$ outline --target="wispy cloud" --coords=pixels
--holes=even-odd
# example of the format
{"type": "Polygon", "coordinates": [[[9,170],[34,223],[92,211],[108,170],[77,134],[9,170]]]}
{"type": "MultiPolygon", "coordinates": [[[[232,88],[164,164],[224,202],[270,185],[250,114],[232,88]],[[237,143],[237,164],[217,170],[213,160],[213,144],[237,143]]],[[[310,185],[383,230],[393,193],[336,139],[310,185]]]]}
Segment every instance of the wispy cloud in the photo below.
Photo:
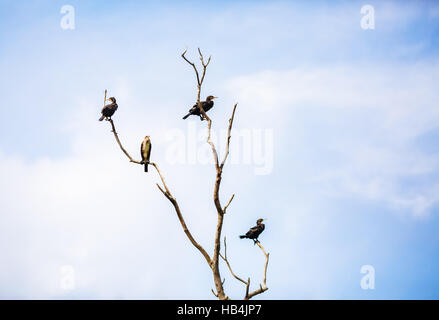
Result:
{"type": "Polygon", "coordinates": [[[306,138],[289,152],[296,158],[306,149],[313,148],[306,176],[314,182],[318,188],[339,196],[354,195],[386,203],[391,207],[407,209],[417,216],[427,214],[439,199],[435,190],[438,181],[425,177],[439,174],[439,154],[423,150],[416,145],[426,132],[439,129],[438,93],[435,85],[439,80],[438,64],[417,64],[378,65],[313,68],[299,68],[295,70],[278,72],[269,71],[236,78],[230,82],[228,87],[238,93],[239,100],[245,105],[251,105],[254,111],[265,115],[263,120],[283,123],[282,131],[292,136],[305,132],[306,138]]]}

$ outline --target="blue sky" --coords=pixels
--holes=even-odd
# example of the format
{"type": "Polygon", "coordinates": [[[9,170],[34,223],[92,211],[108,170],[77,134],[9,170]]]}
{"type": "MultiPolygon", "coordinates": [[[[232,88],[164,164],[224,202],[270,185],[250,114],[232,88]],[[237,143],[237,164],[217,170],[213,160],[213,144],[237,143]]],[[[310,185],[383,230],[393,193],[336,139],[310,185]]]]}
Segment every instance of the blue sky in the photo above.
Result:
{"type": "MultiPolygon", "coordinates": [[[[313,2],[267,1],[169,2],[105,1],[0,1],[0,177],[0,248],[3,254],[0,266],[0,298],[170,299],[174,298],[211,299],[212,277],[200,254],[188,243],[171,207],[155,187],[158,177],[130,164],[116,146],[107,123],[97,122],[105,88],[120,102],[115,119],[124,145],[136,157],[142,138],[149,133],[154,145],[152,158],[159,163],[195,237],[211,252],[216,217],[211,195],[215,172],[210,164],[174,161],[172,151],[177,133],[189,138],[191,130],[197,131],[196,153],[205,154],[204,127],[198,120],[180,120],[195,99],[195,75],[179,56],[187,46],[189,58],[196,60],[196,47],[212,57],[202,96],[213,94],[220,97],[211,112],[215,135],[225,128],[234,103],[239,102],[232,141],[232,156],[246,149],[245,133],[273,134],[273,140],[250,140],[250,151],[262,142],[262,151],[274,157],[268,174],[256,174],[259,163],[254,154],[248,163],[240,157],[226,166],[221,193],[223,203],[233,193],[237,194],[227,213],[224,232],[228,240],[228,255],[237,274],[259,283],[264,257],[250,242],[237,239],[258,217],[268,218],[261,240],[271,256],[267,282],[269,289],[260,299],[438,299],[439,285],[438,230],[439,174],[439,92],[439,6],[433,1],[317,1],[313,2]],[[75,30],[62,30],[60,8],[67,3],[75,8],[75,30]],[[369,4],[375,8],[375,30],[363,30],[360,25],[362,5],[369,4]],[[372,265],[375,269],[375,290],[361,290],[361,266],[372,265]],[[75,287],[67,291],[60,286],[63,265],[73,267],[75,287]]],[[[226,293],[233,298],[241,298],[245,289],[231,277],[223,265],[226,293]]]]}

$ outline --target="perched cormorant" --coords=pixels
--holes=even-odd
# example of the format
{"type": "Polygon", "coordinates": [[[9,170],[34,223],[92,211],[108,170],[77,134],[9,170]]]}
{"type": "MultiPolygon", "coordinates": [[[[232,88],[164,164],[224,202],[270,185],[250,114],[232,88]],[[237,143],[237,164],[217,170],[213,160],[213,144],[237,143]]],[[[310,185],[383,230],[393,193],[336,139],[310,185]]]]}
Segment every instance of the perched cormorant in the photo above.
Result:
{"type": "Polygon", "coordinates": [[[142,161],[144,164],[144,171],[147,172],[148,172],[148,164],[150,159],[151,149],[152,147],[151,142],[149,136],[145,136],[145,137],[141,144],[141,155],[142,161]]]}
{"type": "MultiPolygon", "coordinates": [[[[213,99],[214,99],[218,98],[211,95],[209,95],[206,99],[206,101],[202,101],[201,104],[204,111],[206,112],[208,111],[213,107],[214,103],[213,99]]],[[[198,107],[198,104],[196,104],[188,111],[189,113],[182,118],[185,119],[189,117],[191,115],[198,115],[200,118],[200,120],[204,120],[204,118],[200,111],[198,107]]]]}
{"type": "Polygon", "coordinates": [[[245,235],[241,235],[240,238],[243,239],[245,238],[252,239],[255,243],[258,242],[258,236],[264,231],[265,227],[265,225],[261,222],[265,220],[263,219],[258,219],[257,221],[257,225],[251,228],[250,229],[245,235]]]}
{"type": "Polygon", "coordinates": [[[118,106],[114,97],[110,97],[110,98],[106,99],[112,102],[111,103],[104,106],[101,112],[102,114],[101,118],[98,120],[100,121],[104,120],[106,118],[110,118],[111,120],[111,117],[115,112],[117,110],[118,106]]]}

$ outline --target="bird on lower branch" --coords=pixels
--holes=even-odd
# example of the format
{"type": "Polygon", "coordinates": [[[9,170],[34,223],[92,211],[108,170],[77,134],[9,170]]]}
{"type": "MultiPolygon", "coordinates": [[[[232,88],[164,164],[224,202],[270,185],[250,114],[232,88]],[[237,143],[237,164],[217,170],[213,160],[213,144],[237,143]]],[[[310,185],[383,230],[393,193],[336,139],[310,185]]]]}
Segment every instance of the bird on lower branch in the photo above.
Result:
{"type": "Polygon", "coordinates": [[[149,163],[152,146],[149,136],[145,136],[145,137],[141,144],[141,154],[142,162],[144,165],[144,171],[147,172],[148,172],[148,165],[149,163]]]}
{"type": "Polygon", "coordinates": [[[106,100],[111,101],[111,103],[104,106],[101,112],[102,114],[102,115],[99,119],[100,122],[106,118],[112,119],[111,118],[111,117],[115,112],[118,108],[118,106],[114,97],[111,97],[106,100]]]}
{"type": "Polygon", "coordinates": [[[258,239],[258,238],[260,234],[264,231],[265,227],[265,226],[262,222],[265,220],[263,219],[258,219],[257,221],[257,225],[251,228],[250,229],[245,235],[240,235],[241,240],[242,239],[246,238],[251,239],[253,240],[255,244],[260,241],[258,239]]]}
{"type": "MultiPolygon", "coordinates": [[[[213,107],[214,103],[214,99],[218,98],[211,95],[209,95],[206,99],[206,101],[204,101],[200,102],[204,111],[206,112],[210,110],[213,107]]],[[[191,115],[196,115],[200,117],[200,120],[204,120],[204,118],[198,106],[198,104],[196,104],[187,112],[189,113],[182,118],[185,119],[189,117],[191,115]]]]}

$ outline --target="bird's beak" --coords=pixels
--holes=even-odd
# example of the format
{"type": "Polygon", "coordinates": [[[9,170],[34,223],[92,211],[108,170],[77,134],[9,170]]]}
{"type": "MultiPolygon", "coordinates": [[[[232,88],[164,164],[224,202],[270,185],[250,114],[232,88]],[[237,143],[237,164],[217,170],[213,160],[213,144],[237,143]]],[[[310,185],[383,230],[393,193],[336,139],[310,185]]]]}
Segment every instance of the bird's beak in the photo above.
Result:
{"type": "Polygon", "coordinates": [[[213,99],[218,99],[218,97],[213,97],[213,99]]]}

